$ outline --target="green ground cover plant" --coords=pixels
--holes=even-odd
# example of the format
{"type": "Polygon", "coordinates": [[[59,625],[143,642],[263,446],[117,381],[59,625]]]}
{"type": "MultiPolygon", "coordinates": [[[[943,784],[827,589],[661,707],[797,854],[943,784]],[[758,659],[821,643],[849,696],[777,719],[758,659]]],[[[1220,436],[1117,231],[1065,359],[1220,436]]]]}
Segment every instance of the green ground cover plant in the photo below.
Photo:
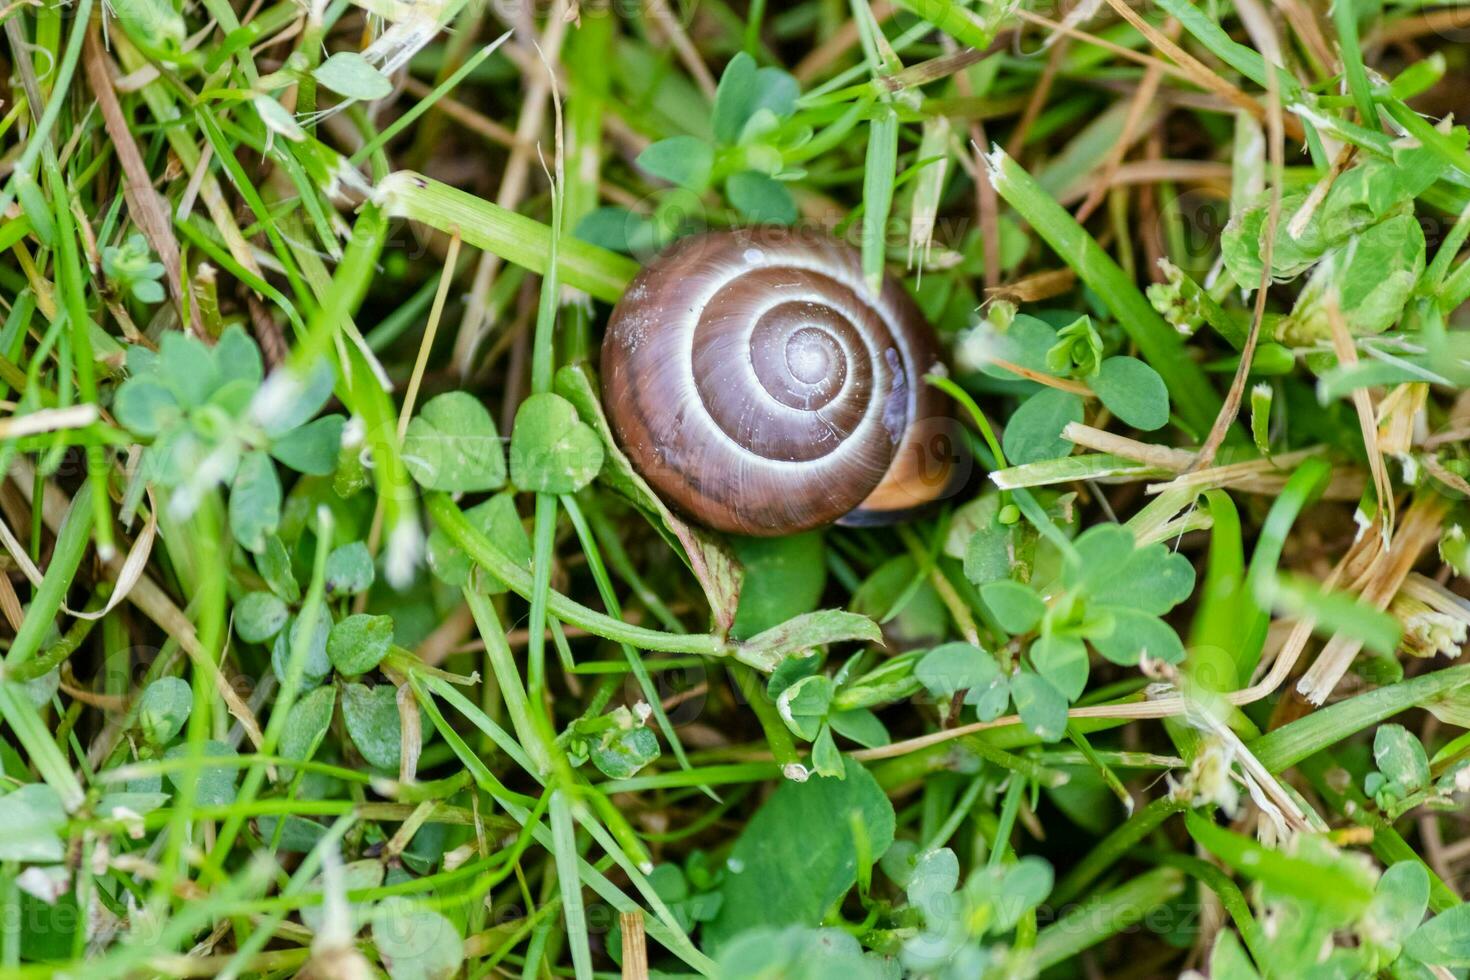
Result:
{"type": "Polygon", "coordinates": [[[1470,969],[1470,730],[1470,543],[1470,148],[1466,9],[1412,0],[1025,3],[954,0],[591,0],[17,1],[0,16],[0,976],[773,977],[1456,977],[1470,969]],[[853,244],[870,288],[897,277],[940,337],[945,361],[925,378],[951,405],[969,481],[907,522],[745,538],[699,528],[658,496],[617,442],[601,397],[598,351],[611,308],[654,255],[691,233],[756,225],[817,229],[853,244]]]}

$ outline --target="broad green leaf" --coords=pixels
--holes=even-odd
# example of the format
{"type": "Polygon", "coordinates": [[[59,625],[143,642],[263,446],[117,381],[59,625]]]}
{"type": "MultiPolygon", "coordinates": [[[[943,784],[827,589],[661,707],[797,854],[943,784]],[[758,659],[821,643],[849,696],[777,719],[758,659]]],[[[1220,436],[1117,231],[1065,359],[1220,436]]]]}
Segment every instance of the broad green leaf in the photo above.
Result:
{"type": "Polygon", "coordinates": [[[171,389],[158,381],[145,377],[134,377],[123,383],[118,389],[111,408],[113,415],[122,426],[136,435],[146,437],[157,435],[181,416],[181,411],[177,398],[171,389]]]}
{"type": "Polygon", "coordinates": [[[375,570],[372,557],[365,542],[355,541],[333,549],[327,557],[325,571],[325,585],[328,595],[333,598],[365,592],[372,586],[375,578],[375,570]]]}
{"type": "Polygon", "coordinates": [[[146,741],[155,746],[165,745],[176,737],[187,721],[193,707],[193,692],[188,682],[178,677],[163,677],[150,683],[143,693],[139,703],[138,725],[146,741]]]}
{"type": "Polygon", "coordinates": [[[202,405],[219,382],[214,359],[209,348],[191,334],[176,330],[165,331],[160,340],[157,364],[157,377],[173,390],[180,404],[186,407],[202,405]]]}
{"type": "Polygon", "coordinates": [[[886,727],[883,723],[871,710],[862,708],[830,712],[827,719],[833,731],[865,747],[872,748],[889,744],[891,739],[886,727]]]}
{"type": "Polygon", "coordinates": [[[426,488],[451,492],[472,492],[497,489],[505,482],[506,470],[503,448],[492,417],[480,400],[466,392],[447,392],[429,400],[409,425],[403,442],[403,458],[413,478],[426,488]]]}
{"type": "Polygon", "coordinates": [[[263,362],[258,345],[239,324],[233,324],[225,329],[213,350],[214,367],[222,383],[244,382],[251,391],[263,381],[263,362]]]}
{"type": "Polygon", "coordinates": [[[715,138],[724,143],[734,143],[738,138],[747,120],[757,107],[760,99],[760,87],[756,63],[750,55],[740,52],[730,60],[718,84],[712,113],[712,127],[715,138]]]}
{"type": "Polygon", "coordinates": [[[341,447],[341,438],[345,420],[343,416],[334,414],[316,419],[273,440],[269,448],[270,456],[297,472],[321,476],[331,475],[335,471],[341,447]]]}
{"type": "MultiPolygon", "coordinates": [[[[316,617],[315,627],[310,637],[306,639],[301,680],[301,690],[314,687],[321,683],[331,671],[331,664],[327,654],[326,647],[331,627],[328,617],[323,613],[316,617]]],[[[298,618],[293,620],[289,629],[278,632],[272,646],[272,668],[281,682],[285,683],[293,651],[300,637],[304,635],[303,621],[298,618]]]]}
{"type": "Polygon", "coordinates": [[[885,971],[880,961],[865,956],[858,940],[848,932],[837,928],[812,928],[796,925],[779,928],[777,924],[750,929],[739,934],[718,950],[716,976],[757,980],[886,980],[894,975],[885,971]]]}
{"type": "Polygon", "coordinates": [[[1209,976],[1214,980],[1261,980],[1259,975],[1235,933],[1227,929],[1221,931],[1211,954],[1209,976]]]}
{"type": "Polygon", "coordinates": [[[228,510],[229,523],[236,541],[248,551],[259,553],[265,546],[267,536],[275,533],[281,518],[281,487],[273,464],[268,456],[261,452],[246,453],[241,461],[231,487],[228,510]]]}
{"type": "Polygon", "coordinates": [[[761,926],[816,925],[856,881],[859,854],[851,829],[855,820],[866,840],[864,851],[874,861],[880,859],[893,841],[895,822],[893,807],[883,790],[861,764],[848,757],[843,779],[813,777],[803,782],[785,781],[746,824],[726,863],[725,900],[718,915],[704,927],[705,944],[717,952],[741,932],[761,926]]]}
{"type": "Polygon", "coordinates": [[[1391,955],[1396,954],[1404,941],[1422,922],[1428,906],[1430,891],[1428,871],[1420,861],[1404,860],[1388,867],[1378,881],[1373,899],[1364,917],[1363,928],[1364,934],[1377,944],[1388,949],[1391,955]]]}
{"type": "Polygon", "coordinates": [[[1038,638],[1029,648],[1028,655],[1035,670],[1070,701],[1075,701],[1085,688],[1089,670],[1089,659],[1084,643],[1075,637],[1056,635],[1045,635],[1038,638]]]}
{"type": "Polygon", "coordinates": [[[1036,627],[1045,613],[1046,607],[1040,596],[1028,586],[1008,579],[1001,579],[981,586],[981,598],[1003,628],[1013,634],[1027,633],[1036,627]]]}
{"type": "Polygon", "coordinates": [[[768,175],[755,170],[747,170],[734,173],[726,180],[725,189],[731,205],[751,222],[785,225],[793,224],[798,218],[798,209],[791,193],[784,184],[768,175]]]}
{"type": "Polygon", "coordinates": [[[1084,416],[1082,399],[1073,393],[1052,388],[1045,388],[1030,397],[1017,408],[1006,422],[1002,444],[1008,463],[1016,465],[1066,457],[1072,449],[1072,443],[1062,437],[1062,432],[1069,423],[1081,422],[1084,416]]]}
{"type": "MultiPolygon", "coordinates": [[[[328,684],[311,691],[293,705],[286,721],[279,747],[279,754],[284,758],[299,761],[308,761],[314,756],[329,728],[335,707],[336,690],[328,684]]],[[[282,773],[286,779],[292,778],[292,771],[282,773]]]]}
{"type": "Polygon", "coordinates": [[[0,797],[0,825],[5,831],[0,837],[0,861],[59,862],[65,857],[65,845],[60,835],[67,825],[67,816],[57,792],[48,785],[30,782],[0,797]]]}
{"type": "Polygon", "coordinates": [[[960,866],[955,853],[945,846],[918,855],[904,885],[909,904],[923,910],[927,919],[933,920],[935,910],[932,904],[936,902],[947,902],[959,883],[960,866]]]}
{"type": "Polygon", "coordinates": [[[843,778],[845,774],[843,756],[837,748],[829,725],[824,724],[813,742],[811,754],[812,770],[817,777],[843,778]]]}
{"type": "Polygon", "coordinates": [[[284,544],[278,535],[271,535],[266,542],[265,548],[255,556],[256,567],[272,592],[288,603],[300,602],[301,597],[300,587],[291,566],[291,558],[284,544]]]}
{"type": "Polygon", "coordinates": [[[1395,724],[1387,724],[1379,727],[1374,738],[1374,762],[1383,775],[1393,782],[1402,795],[1420,790],[1428,785],[1430,778],[1429,760],[1423,746],[1418,739],[1403,726],[1395,724]]]}
{"type": "Polygon", "coordinates": [[[601,441],[594,429],[580,421],[572,404],[558,394],[540,393],[528,397],[518,409],[510,445],[511,478],[520,490],[560,494],[573,493],[590,483],[601,468],[604,455],[601,441]]]}
{"type": "MultiPolygon", "coordinates": [[[[464,511],[465,517],[479,530],[496,543],[508,555],[529,571],[533,556],[530,541],[516,509],[513,494],[504,491],[464,511]]],[[[452,586],[461,587],[468,583],[474,565],[465,552],[436,527],[429,535],[427,546],[427,561],[430,569],[437,578],[452,586]]],[[[488,592],[497,593],[504,591],[500,585],[481,576],[480,583],[488,592]]]]}
{"type": "Polygon", "coordinates": [[[1089,379],[1089,384],[1106,407],[1125,423],[1136,428],[1148,431],[1159,429],[1167,423],[1169,415],[1169,401],[1167,389],[1161,376],[1145,362],[1134,357],[1116,356],[1108,358],[1101,363],[1097,374],[1089,379]]]}
{"type": "Polygon", "coordinates": [[[343,688],[342,697],[343,718],[352,741],[365,761],[373,768],[397,772],[400,760],[402,735],[396,688],[387,684],[370,687],[357,683],[349,683],[343,688]]]}
{"type": "Polygon", "coordinates": [[[286,624],[289,618],[289,610],[285,603],[272,592],[250,592],[234,605],[233,627],[241,639],[251,643],[262,643],[274,637],[286,624]]]}
{"type": "MultiPolygon", "coordinates": [[[[381,860],[369,858],[343,864],[341,871],[341,884],[343,892],[363,891],[376,888],[383,884],[386,868],[381,860]]],[[[300,912],[303,923],[315,932],[322,930],[327,920],[325,904],[304,905],[300,912]]],[[[367,922],[373,903],[369,901],[348,902],[349,929],[355,933],[367,922]]],[[[318,874],[304,894],[321,894],[323,890],[323,876],[318,874]]]]}
{"type": "Polygon", "coordinates": [[[915,675],[936,698],[949,698],[959,691],[978,688],[987,689],[1004,683],[1004,679],[994,657],[982,648],[962,641],[955,641],[936,647],[925,654],[914,669],[915,675]]]}
{"type": "Polygon", "coordinates": [[[1192,563],[1183,555],[1172,551],[1162,543],[1155,543],[1131,550],[1122,564],[1090,590],[1091,597],[1096,603],[1128,607],[1155,615],[1163,615],[1188,598],[1194,588],[1196,575],[1192,563]]]}
{"type": "MultiPolygon", "coordinates": [[[[197,769],[195,804],[199,806],[228,806],[234,802],[236,794],[235,784],[239,769],[233,766],[210,766],[206,764],[197,769]]],[[[234,748],[223,742],[210,740],[199,746],[202,758],[219,758],[234,759],[237,754],[234,748]]],[[[163,757],[168,760],[185,759],[192,757],[193,747],[187,741],[176,745],[167,751],[163,757]]],[[[170,770],[166,776],[176,790],[181,788],[186,777],[186,770],[170,770]]]]}
{"type": "Polygon", "coordinates": [[[1054,880],[1053,868],[1045,859],[1034,855],[1028,855],[1005,867],[996,905],[997,918],[992,930],[996,932],[1007,932],[1014,928],[1023,916],[1037,907],[1051,892],[1054,880]]]}
{"type": "Polygon", "coordinates": [[[371,934],[381,960],[391,980],[447,980],[457,974],[464,959],[464,942],[458,930],[445,916],[430,907],[401,896],[391,896],[381,902],[373,912],[371,934]]]}
{"type": "Polygon", "coordinates": [[[342,51],[333,54],[312,72],[313,77],[323,86],[347,98],[368,101],[384,98],[392,92],[392,83],[380,72],[370,64],[362,54],[350,51],[342,51]]]}
{"type": "Polygon", "coordinates": [[[1124,666],[1136,666],[1142,655],[1147,654],[1150,658],[1178,664],[1184,657],[1183,645],[1174,629],[1158,617],[1138,610],[1119,607],[1103,607],[1113,620],[1112,630],[1105,635],[1089,637],[1095,649],[1107,659],[1124,666]]]}
{"type": "Polygon", "coordinates": [[[637,158],[637,165],[650,175],[698,193],[708,187],[714,156],[713,148],[705,141],[693,136],[682,135],[663,139],[648,146],[637,158]]]}
{"type": "Polygon", "coordinates": [[[392,618],[385,615],[353,614],[331,627],[327,643],[327,655],[338,673],[344,676],[356,676],[374,669],[388,653],[393,641],[394,625],[392,618]]]}
{"type": "Polygon", "coordinates": [[[625,779],[633,776],[644,767],[659,757],[660,749],[655,733],[648,727],[641,725],[626,729],[616,729],[608,733],[607,737],[596,741],[591,747],[589,757],[600,772],[612,779],[625,779]]]}
{"type": "Polygon", "coordinates": [[[830,678],[822,674],[815,674],[800,679],[783,690],[777,697],[776,704],[780,715],[792,732],[809,741],[815,739],[827,714],[833,695],[833,686],[830,678]]]}
{"type": "Polygon", "coordinates": [[[1449,908],[1417,928],[1404,943],[1404,951],[1425,964],[1455,969],[1470,968],[1470,903],[1449,908]]]}
{"type": "Polygon", "coordinates": [[[1041,676],[1023,669],[1010,679],[1011,695],[1023,725],[1034,735],[1046,742],[1055,742],[1062,738],[1066,730],[1068,702],[1066,697],[1041,676]]]}
{"type": "Polygon", "coordinates": [[[826,581],[826,554],[822,530],[798,534],[765,538],[738,537],[731,540],[731,546],[746,572],[730,636],[736,639],[749,637],[816,609],[820,602],[826,581]]]}

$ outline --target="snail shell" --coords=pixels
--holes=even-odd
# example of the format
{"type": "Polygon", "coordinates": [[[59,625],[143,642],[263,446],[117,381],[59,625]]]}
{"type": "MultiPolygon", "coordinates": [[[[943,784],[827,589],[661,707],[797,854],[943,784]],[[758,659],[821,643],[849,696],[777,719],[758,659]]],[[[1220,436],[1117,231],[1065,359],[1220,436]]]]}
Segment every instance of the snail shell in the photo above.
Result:
{"type": "Polygon", "coordinates": [[[941,497],[954,486],[960,445],[943,397],[922,378],[940,366],[938,342],[932,329],[899,283],[888,276],[875,298],[864,283],[859,251],[826,235],[769,228],[699,234],[679,241],[643,268],[612,313],[602,349],[605,404],[615,435],[635,466],[661,495],[701,524],[750,536],[785,534],[837,521],[852,524],[887,523],[941,497]]]}

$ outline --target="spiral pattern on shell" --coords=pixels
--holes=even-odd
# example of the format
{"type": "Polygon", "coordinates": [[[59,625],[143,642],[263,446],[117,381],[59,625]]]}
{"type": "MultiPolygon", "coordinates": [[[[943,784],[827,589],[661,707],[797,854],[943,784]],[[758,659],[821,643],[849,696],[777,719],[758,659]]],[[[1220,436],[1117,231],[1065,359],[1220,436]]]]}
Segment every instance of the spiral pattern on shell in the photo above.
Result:
{"type": "Polygon", "coordinates": [[[911,299],[891,277],[876,298],[864,283],[858,251],[829,237],[768,228],[702,234],[681,240],[643,268],[612,313],[602,350],[604,400],[617,440],[646,480],[683,512],[713,528],[753,535],[783,534],[832,522],[878,523],[921,505],[941,494],[951,481],[917,441],[916,421],[947,416],[943,400],[922,378],[939,364],[937,338],[911,299]]]}

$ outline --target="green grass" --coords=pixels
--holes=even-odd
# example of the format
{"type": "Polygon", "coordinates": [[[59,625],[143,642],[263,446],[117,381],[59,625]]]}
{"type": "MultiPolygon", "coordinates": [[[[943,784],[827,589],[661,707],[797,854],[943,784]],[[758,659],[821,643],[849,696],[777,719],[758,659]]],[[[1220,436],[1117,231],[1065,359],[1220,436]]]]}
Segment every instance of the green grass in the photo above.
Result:
{"type": "Polygon", "coordinates": [[[1230,980],[1326,968],[1344,976],[1449,974],[1470,967],[1464,789],[1470,771],[1467,524],[1470,133],[1447,124],[1470,63],[1429,10],[1338,1],[1321,16],[1258,18],[1255,4],[1104,6],[1061,41],[1031,9],[951,0],[648,3],[623,10],[485,4],[80,2],[0,8],[0,798],[0,976],[275,976],[380,971],[397,980],[423,977],[1176,975],[1191,967],[1230,980]],[[770,223],[825,229],[851,243],[869,288],[896,277],[939,334],[944,362],[929,375],[976,470],[963,489],[904,523],[741,539],[690,525],[617,446],[598,394],[598,354],[609,313],[647,260],[685,234],[770,223]],[[1271,266],[1251,365],[1246,351],[1266,262],[1271,266]]]}

